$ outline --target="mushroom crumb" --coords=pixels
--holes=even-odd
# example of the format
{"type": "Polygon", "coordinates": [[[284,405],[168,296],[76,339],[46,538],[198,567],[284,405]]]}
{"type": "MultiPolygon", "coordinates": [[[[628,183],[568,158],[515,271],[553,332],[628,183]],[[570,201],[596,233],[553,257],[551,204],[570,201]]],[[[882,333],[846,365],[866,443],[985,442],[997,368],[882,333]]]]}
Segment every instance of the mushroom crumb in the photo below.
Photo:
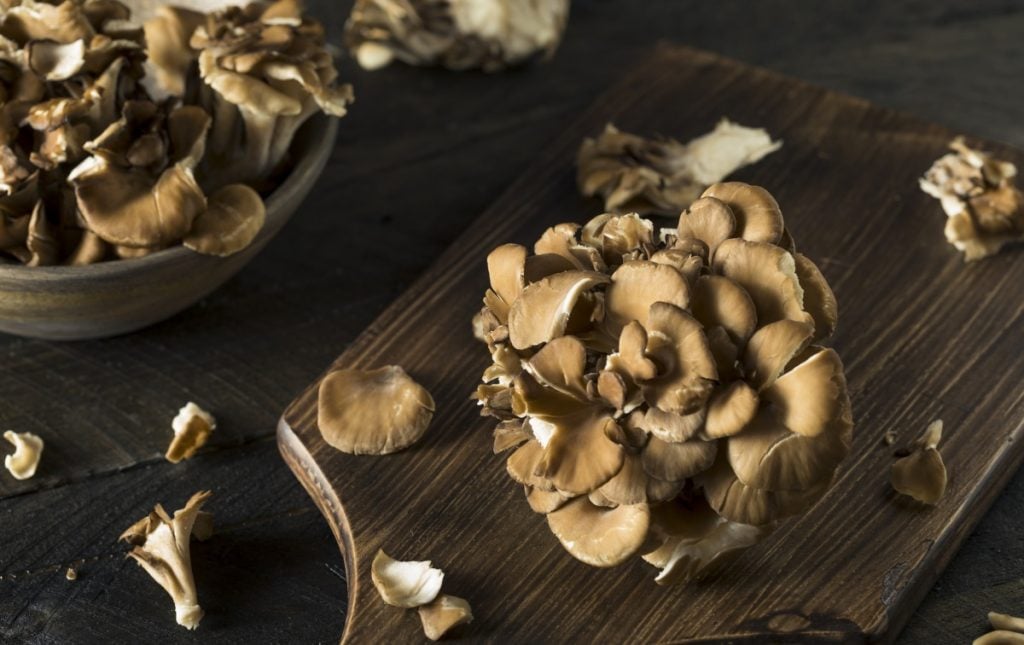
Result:
{"type": "Polygon", "coordinates": [[[68,567],[65,573],[65,578],[69,581],[73,581],[77,580],[78,575],[76,570],[72,567],[68,567]]]}
{"type": "Polygon", "coordinates": [[[685,144],[671,139],[648,139],[620,131],[611,124],[595,139],[585,139],[579,151],[577,161],[579,187],[584,196],[603,198],[605,211],[617,213],[635,212],[641,215],[675,216],[697,198],[710,185],[721,181],[741,167],[754,163],[781,147],[781,141],[773,141],[764,129],[744,127],[723,118],[712,131],[685,144]]]}
{"type": "Polygon", "coordinates": [[[172,421],[174,436],[164,458],[173,463],[177,463],[184,459],[192,457],[199,448],[204,445],[216,427],[216,421],[212,415],[192,402],[188,402],[178,413],[172,421]]]}
{"type": "Polygon", "coordinates": [[[935,505],[944,494],[947,482],[947,472],[940,453],[937,448],[942,436],[943,424],[940,419],[931,423],[921,437],[916,441],[910,454],[897,460],[893,465],[891,471],[891,482],[894,490],[929,505],[935,505]]]}
{"type": "Polygon", "coordinates": [[[429,425],[435,409],[434,400],[426,389],[415,381],[399,366],[386,366],[374,370],[340,369],[330,372],[321,382],[318,394],[318,426],[326,442],[337,449],[350,454],[384,455],[404,449],[420,439],[429,425]]]}
{"type": "Polygon", "coordinates": [[[159,503],[150,514],[127,529],[119,538],[135,547],[128,553],[170,595],[174,603],[177,623],[189,629],[195,629],[204,615],[198,601],[192,570],[190,550],[190,539],[202,505],[212,494],[208,491],[195,493],[182,509],[175,512],[172,519],[159,503]]]}
{"type": "Polygon", "coordinates": [[[569,13],[570,0],[451,0],[441,3],[425,0],[357,0],[345,27],[345,42],[360,66],[368,70],[380,69],[396,59],[411,65],[440,66],[455,70],[478,68],[491,72],[522,63],[539,56],[550,58],[558,47],[569,13]]]}
{"type": "Polygon", "coordinates": [[[430,640],[437,641],[444,637],[448,632],[461,625],[472,622],[473,616],[469,603],[461,598],[441,593],[435,600],[430,603],[419,607],[418,611],[425,634],[430,640]]]}
{"type": "Polygon", "coordinates": [[[1003,246],[1014,241],[1024,240],[1024,194],[1014,185],[1017,169],[1013,163],[995,159],[983,151],[969,147],[961,136],[950,142],[951,152],[938,159],[919,181],[922,191],[939,200],[948,218],[945,228],[945,235],[948,241],[965,254],[965,261],[972,261],[998,253],[1003,246]]]}
{"type": "Polygon", "coordinates": [[[11,431],[6,431],[3,436],[10,443],[15,447],[15,452],[6,456],[4,462],[6,468],[17,480],[25,480],[33,477],[36,472],[44,446],[43,440],[38,436],[29,432],[18,433],[11,431]]]}
{"type": "Polygon", "coordinates": [[[408,608],[420,607],[433,601],[439,594],[444,576],[442,570],[432,567],[430,561],[401,561],[393,559],[380,548],[371,565],[371,578],[383,601],[395,607],[408,608]]]}
{"type": "Polygon", "coordinates": [[[487,258],[490,284],[474,322],[475,335],[486,343],[492,359],[475,394],[483,414],[497,418],[493,451],[507,453],[506,471],[525,491],[531,509],[546,516],[551,531],[571,555],[592,566],[615,566],[638,554],[661,570],[657,583],[683,582],[703,577],[769,534],[782,519],[805,513],[827,493],[851,445],[853,422],[842,363],[836,351],[823,346],[838,325],[838,307],[826,279],[810,259],[796,252],[775,199],[765,189],[732,181],[711,186],[679,216],[676,228],[661,228],[635,214],[602,214],[583,225],[561,224],[546,230],[530,251],[516,244],[500,245],[487,258]]]}

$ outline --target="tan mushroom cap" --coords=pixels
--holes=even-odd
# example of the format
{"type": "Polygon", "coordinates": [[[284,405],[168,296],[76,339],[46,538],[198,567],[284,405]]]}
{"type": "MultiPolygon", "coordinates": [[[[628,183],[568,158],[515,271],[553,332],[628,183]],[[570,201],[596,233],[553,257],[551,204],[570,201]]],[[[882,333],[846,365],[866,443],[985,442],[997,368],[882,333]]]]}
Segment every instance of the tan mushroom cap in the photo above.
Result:
{"type": "Polygon", "coordinates": [[[713,257],[718,246],[725,240],[731,237],[736,227],[736,220],[732,212],[726,204],[715,197],[707,196],[694,201],[680,216],[677,228],[677,236],[681,239],[696,239],[701,241],[708,247],[709,257],[713,257]]]}
{"type": "MultiPolygon", "coordinates": [[[[533,356],[523,363],[523,368],[542,385],[582,401],[588,397],[584,376],[586,365],[586,349],[578,339],[572,336],[562,336],[547,343],[533,356]]],[[[526,411],[532,411],[527,401],[526,411]]]]}
{"type": "Polygon", "coordinates": [[[712,469],[698,476],[698,481],[704,488],[706,497],[711,507],[721,516],[731,521],[760,526],[808,511],[829,489],[833,478],[828,478],[815,486],[805,490],[790,490],[771,491],[746,485],[736,477],[729,465],[725,452],[721,451],[712,469]]]}
{"type": "Polygon", "coordinates": [[[580,231],[580,239],[583,244],[599,249],[604,262],[610,265],[621,263],[625,254],[636,248],[651,244],[653,240],[653,223],[649,220],[644,219],[635,213],[629,213],[624,215],[604,214],[591,219],[580,231]]]}
{"type": "Polygon", "coordinates": [[[493,434],[494,441],[493,446],[493,453],[499,454],[524,443],[531,438],[530,434],[524,429],[521,421],[517,420],[513,421],[506,421],[498,424],[495,428],[493,434]]]}
{"type": "Polygon", "coordinates": [[[183,96],[185,92],[187,72],[196,59],[196,55],[189,45],[190,36],[198,26],[205,23],[205,14],[182,7],[162,5],[155,8],[153,17],[147,20],[143,25],[147,47],[147,56],[154,69],[156,82],[167,93],[174,96],[183,96]]]}
{"type": "Polygon", "coordinates": [[[611,567],[622,563],[637,552],[646,541],[650,520],[649,506],[643,504],[619,506],[611,509],[596,506],[586,497],[578,497],[558,510],[547,515],[549,527],[569,553],[584,563],[598,567],[611,567]]]}
{"type": "Polygon", "coordinates": [[[718,326],[723,327],[729,334],[734,343],[745,343],[757,327],[757,313],[753,302],[745,290],[727,277],[712,274],[702,276],[697,280],[693,294],[691,307],[694,317],[708,329],[718,326]]]}
{"type": "Polygon", "coordinates": [[[433,601],[438,596],[443,582],[444,574],[441,570],[433,567],[430,561],[401,561],[393,559],[380,548],[371,563],[371,576],[373,583],[384,602],[395,607],[406,608],[420,607],[433,601]]]}
{"type": "Polygon", "coordinates": [[[574,223],[562,223],[547,229],[533,246],[535,255],[553,254],[564,258],[579,269],[584,269],[583,265],[572,251],[573,247],[577,245],[576,236],[581,227],[574,223]]]}
{"type": "Polygon", "coordinates": [[[831,336],[835,331],[838,321],[838,305],[837,300],[830,286],[816,264],[804,255],[798,253],[794,255],[797,275],[803,290],[803,302],[804,308],[812,317],[814,321],[814,340],[818,342],[831,336]]]}
{"type": "Polygon", "coordinates": [[[679,307],[665,302],[655,302],[650,308],[647,327],[648,333],[647,355],[659,366],[659,376],[643,384],[644,397],[649,404],[666,412],[682,415],[692,414],[703,405],[710,393],[717,376],[716,364],[700,323],[679,307]]]}
{"type": "Polygon", "coordinates": [[[768,243],[750,242],[737,238],[731,238],[720,245],[713,264],[715,271],[734,281],[748,293],[755,306],[758,324],[762,326],[784,319],[813,323],[813,318],[803,310],[803,290],[799,281],[793,256],[781,248],[768,243]]]}
{"type": "Polygon", "coordinates": [[[554,511],[565,505],[568,501],[572,500],[574,496],[555,490],[548,491],[528,486],[524,486],[527,500],[529,505],[534,512],[542,514],[546,514],[554,511]]]}
{"type": "Polygon", "coordinates": [[[757,393],[744,381],[738,380],[723,388],[716,391],[709,401],[702,436],[713,439],[733,436],[739,433],[752,421],[758,410],[759,400],[757,393]]]}
{"type": "Polygon", "coordinates": [[[744,363],[748,382],[759,390],[772,385],[793,358],[810,343],[815,329],[810,325],[792,320],[781,320],[761,327],[748,341],[744,355],[744,363]]]}
{"type": "Polygon", "coordinates": [[[611,276],[611,283],[607,288],[605,301],[606,313],[605,321],[609,332],[616,338],[630,321],[637,321],[646,328],[649,314],[654,303],[669,303],[683,309],[688,307],[690,299],[688,283],[682,275],[672,267],[647,261],[632,261],[621,264],[611,276]]]}
{"type": "Polygon", "coordinates": [[[252,243],[264,225],[266,214],[264,202],[257,192],[244,184],[232,184],[219,189],[208,198],[206,210],[195,218],[191,231],[181,240],[185,247],[202,254],[224,257],[232,255],[246,248],[252,243]]]}
{"type": "Polygon", "coordinates": [[[330,372],[321,382],[318,398],[318,425],[326,443],[346,453],[383,455],[402,450],[422,438],[432,418],[435,405],[430,393],[415,381],[399,366],[386,366],[374,370],[340,369],[330,372]]]}
{"type": "Polygon", "coordinates": [[[988,619],[993,629],[998,630],[1004,630],[1018,632],[1024,635],[1024,618],[995,612],[988,612],[988,619]]]}
{"type": "Polygon", "coordinates": [[[540,465],[544,455],[544,448],[538,440],[530,439],[518,447],[509,457],[506,462],[506,469],[510,477],[515,481],[536,490],[547,492],[553,492],[555,488],[554,484],[539,474],[540,465]]]}
{"type": "Polygon", "coordinates": [[[896,461],[891,468],[891,482],[894,489],[898,492],[930,505],[936,504],[944,494],[947,483],[947,472],[942,458],[937,448],[942,432],[942,420],[936,420],[929,425],[924,434],[918,441],[918,447],[911,454],[896,461]]]}
{"type": "Polygon", "coordinates": [[[527,257],[527,251],[523,246],[516,244],[504,244],[491,251],[487,257],[487,264],[490,281],[491,291],[497,297],[496,301],[489,292],[485,298],[485,303],[497,316],[503,322],[507,322],[509,309],[522,292],[525,286],[525,269],[527,257]]]}
{"type": "Polygon", "coordinates": [[[473,619],[472,610],[467,600],[447,594],[441,594],[430,603],[419,607],[418,611],[426,638],[434,641],[441,640],[448,632],[461,625],[470,623],[473,619]]]}
{"type": "Polygon", "coordinates": [[[1006,630],[995,630],[984,635],[974,640],[971,645],[1024,645],[1024,634],[1006,630]]]}
{"type": "Polygon", "coordinates": [[[192,402],[188,402],[178,413],[172,421],[174,436],[165,454],[165,458],[172,463],[177,463],[194,455],[196,451],[204,445],[216,428],[216,421],[211,414],[192,402]]]}
{"type": "Polygon", "coordinates": [[[641,461],[644,472],[655,478],[671,482],[680,482],[705,470],[713,464],[717,451],[717,443],[695,439],[676,443],[663,441],[652,435],[641,453],[641,461]]]}
{"type": "Polygon", "coordinates": [[[622,467],[624,456],[623,448],[608,437],[615,432],[617,426],[612,418],[588,411],[579,415],[555,421],[555,430],[549,438],[537,467],[536,473],[548,479],[559,490],[575,495],[587,493],[601,486],[617,474],[622,467]]]}
{"type": "Polygon", "coordinates": [[[722,182],[708,187],[701,197],[713,197],[726,204],[734,216],[736,223],[735,232],[738,237],[749,241],[776,244],[780,241],[785,227],[780,207],[772,195],[764,188],[739,182],[722,182]]]}
{"type": "Polygon", "coordinates": [[[835,350],[828,348],[814,354],[780,377],[770,386],[762,391],[762,399],[772,405],[780,422],[795,433],[810,437],[837,432],[848,433],[852,427],[849,408],[849,400],[842,362],[835,350]]]}
{"type": "Polygon", "coordinates": [[[4,463],[5,467],[15,479],[24,480],[31,478],[36,472],[44,446],[44,442],[39,436],[29,432],[18,433],[8,430],[2,436],[15,447],[15,452],[5,456],[4,463]]]}
{"type": "Polygon", "coordinates": [[[508,325],[510,343],[517,349],[524,349],[547,342],[564,334],[569,326],[570,320],[582,295],[594,287],[608,282],[609,278],[599,273],[587,271],[566,271],[545,278],[526,287],[512,305],[509,314],[508,325]]]}
{"type": "Polygon", "coordinates": [[[45,40],[37,40],[27,43],[25,51],[28,66],[33,72],[49,81],[61,81],[66,80],[79,72],[85,62],[86,42],[80,39],[66,44],[45,40]]]}
{"type": "Polygon", "coordinates": [[[667,501],[675,497],[683,486],[682,477],[677,480],[669,481],[652,476],[646,469],[642,457],[637,454],[628,453],[619,472],[596,491],[603,499],[615,505],[626,505],[667,501]]]}
{"type": "Polygon", "coordinates": [[[631,417],[637,426],[665,442],[676,443],[686,441],[696,436],[704,426],[706,419],[706,409],[702,408],[691,414],[681,415],[667,412],[656,407],[649,407],[644,413],[634,412],[631,417]]]}

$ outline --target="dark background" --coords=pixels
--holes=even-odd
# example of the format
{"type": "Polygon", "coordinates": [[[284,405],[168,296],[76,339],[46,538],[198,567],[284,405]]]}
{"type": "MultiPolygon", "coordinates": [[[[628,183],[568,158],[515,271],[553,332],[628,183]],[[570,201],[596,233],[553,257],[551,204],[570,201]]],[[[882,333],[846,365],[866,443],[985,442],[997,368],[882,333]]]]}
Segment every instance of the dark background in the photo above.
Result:
{"type": "MultiPolygon", "coordinates": [[[[0,428],[36,431],[48,442],[37,478],[21,483],[0,472],[0,641],[8,643],[147,642],[336,642],[344,625],[345,569],[326,524],[279,457],[272,436],[282,409],[509,184],[578,113],[662,39],[701,47],[918,115],[966,133],[1024,147],[1024,4],[1007,1],[922,1],[576,0],[563,46],[553,62],[500,75],[458,74],[396,66],[369,74],[344,61],[343,78],[355,84],[357,102],[344,120],[332,159],[316,189],[285,230],[244,272],[200,305],[145,332],[108,341],[62,344],[0,337],[0,428]],[[218,530],[214,540],[193,546],[194,567],[206,617],[195,634],[175,625],[170,600],[125,554],[115,537],[159,501],[174,509],[198,489],[210,489],[218,530]],[[203,454],[176,466],[162,460],[175,410],[190,399],[214,411],[221,425],[203,454]],[[75,583],[63,579],[69,564],[80,571],[75,583]]],[[[963,643],[983,634],[989,609],[1022,614],[1024,602],[1024,475],[1017,476],[961,550],[900,637],[906,643],[963,643]]],[[[310,11],[326,23],[335,44],[352,3],[309,0],[310,11]]]]}

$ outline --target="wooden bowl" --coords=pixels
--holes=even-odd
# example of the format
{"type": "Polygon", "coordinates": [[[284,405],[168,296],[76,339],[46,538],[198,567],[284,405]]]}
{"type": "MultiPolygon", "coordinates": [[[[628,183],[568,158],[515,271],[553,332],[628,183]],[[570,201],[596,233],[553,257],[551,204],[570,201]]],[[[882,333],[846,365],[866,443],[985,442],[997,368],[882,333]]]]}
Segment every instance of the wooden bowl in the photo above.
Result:
{"type": "Polygon", "coordinates": [[[292,145],[294,168],[266,199],[266,223],[251,246],[234,255],[223,258],[198,254],[180,245],[139,258],[104,262],[85,266],[26,267],[18,264],[0,264],[0,332],[53,340],[77,340],[107,337],[131,332],[164,320],[188,307],[213,291],[245,266],[281,229],[309,193],[329,158],[337,131],[337,120],[318,113],[310,118],[297,133],[292,145]]]}

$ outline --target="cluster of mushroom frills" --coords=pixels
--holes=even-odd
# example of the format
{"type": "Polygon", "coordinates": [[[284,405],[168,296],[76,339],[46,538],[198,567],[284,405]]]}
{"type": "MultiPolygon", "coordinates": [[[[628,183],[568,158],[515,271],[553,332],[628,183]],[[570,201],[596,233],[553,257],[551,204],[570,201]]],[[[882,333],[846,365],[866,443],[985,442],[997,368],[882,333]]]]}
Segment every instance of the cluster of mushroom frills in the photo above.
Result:
{"type": "Polygon", "coordinates": [[[0,258],[33,266],[89,264],[110,259],[136,257],[181,243],[198,252],[224,256],[248,247],[263,225],[265,210],[260,193],[279,170],[298,125],[318,108],[339,116],[352,97],[349,86],[336,86],[334,69],[319,25],[302,17],[296,2],[257,3],[207,14],[164,6],[143,27],[131,23],[129,9],[116,0],[66,0],[57,4],[27,0],[8,0],[0,9],[0,258]]]}
{"type": "Polygon", "coordinates": [[[547,230],[534,246],[534,255],[515,243],[500,246],[488,256],[490,287],[473,325],[476,336],[487,343],[493,361],[475,395],[485,414],[501,419],[494,432],[494,452],[511,451],[506,470],[524,488],[529,506],[546,516],[550,529],[572,555],[593,566],[614,566],[637,554],[660,569],[659,584],[704,577],[735,554],[765,537],[781,519],[804,513],[825,495],[850,447],[853,426],[843,366],[835,350],[822,346],[837,324],[837,305],[831,289],[814,262],[796,252],[775,199],[761,187],[732,182],[712,185],[679,218],[677,228],[656,232],[653,223],[634,214],[598,216],[582,226],[564,223],[547,230]]]}

